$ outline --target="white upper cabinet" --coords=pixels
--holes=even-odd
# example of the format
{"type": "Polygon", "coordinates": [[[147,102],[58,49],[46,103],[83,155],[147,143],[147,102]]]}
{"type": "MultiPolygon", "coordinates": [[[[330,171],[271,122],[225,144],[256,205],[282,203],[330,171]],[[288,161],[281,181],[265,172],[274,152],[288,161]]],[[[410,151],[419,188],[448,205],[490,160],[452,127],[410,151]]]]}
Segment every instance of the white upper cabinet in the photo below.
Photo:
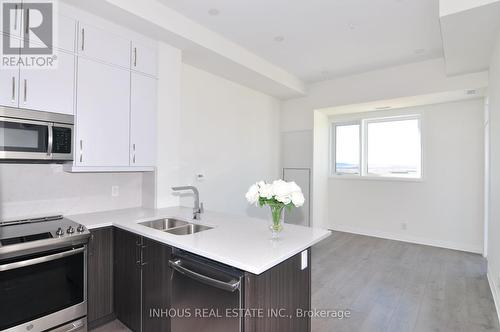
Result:
{"type": "Polygon", "coordinates": [[[117,35],[93,26],[92,26],[80,21],[78,35],[78,44],[77,51],[79,55],[95,59],[111,64],[117,65],[128,69],[130,65],[130,41],[117,35]]]}
{"type": "MultiPolygon", "coordinates": [[[[76,40],[76,20],[69,17],[63,15],[57,14],[57,19],[54,21],[55,23],[54,29],[55,33],[52,43],[48,43],[48,47],[60,49],[65,50],[69,52],[75,52],[76,40]]],[[[45,46],[35,35],[31,33],[27,34],[23,33],[22,36],[25,38],[29,38],[30,43],[34,45],[41,45],[45,46]]],[[[28,20],[29,16],[23,18],[23,26],[26,31],[26,24],[29,24],[28,20]]]]}
{"type": "Polygon", "coordinates": [[[19,67],[9,69],[0,69],[0,105],[10,107],[18,107],[19,99],[19,67]]]}
{"type": "Polygon", "coordinates": [[[5,34],[10,34],[20,38],[22,29],[22,6],[19,0],[17,3],[11,2],[12,3],[6,2],[1,3],[5,6],[2,10],[8,10],[9,20],[9,26],[4,29],[4,24],[3,20],[0,25],[0,30],[5,34]]]}
{"type": "Polygon", "coordinates": [[[131,154],[130,161],[130,166],[155,166],[156,162],[156,93],[157,86],[156,79],[138,73],[132,72],[131,79],[131,122],[130,126],[131,130],[130,137],[130,150],[131,154]]]}
{"type": "Polygon", "coordinates": [[[131,68],[132,70],[147,74],[153,76],[157,76],[157,54],[156,50],[150,47],[144,46],[134,41],[131,44],[131,68]]]}
{"type": "Polygon", "coordinates": [[[74,107],[75,65],[75,55],[59,51],[57,54],[57,65],[55,68],[39,69],[24,69],[21,67],[20,75],[19,102],[19,107],[28,109],[73,115],[74,113],[74,107]]]}
{"type": "Polygon", "coordinates": [[[78,59],[78,84],[76,118],[76,132],[75,165],[91,167],[121,167],[129,165],[129,127],[130,105],[130,71],[125,70],[83,58],[78,59]]]}
{"type": "Polygon", "coordinates": [[[71,18],[62,15],[58,15],[58,19],[57,24],[58,24],[57,35],[54,47],[72,52],[75,52],[76,44],[76,29],[77,25],[75,20],[71,18]]]}

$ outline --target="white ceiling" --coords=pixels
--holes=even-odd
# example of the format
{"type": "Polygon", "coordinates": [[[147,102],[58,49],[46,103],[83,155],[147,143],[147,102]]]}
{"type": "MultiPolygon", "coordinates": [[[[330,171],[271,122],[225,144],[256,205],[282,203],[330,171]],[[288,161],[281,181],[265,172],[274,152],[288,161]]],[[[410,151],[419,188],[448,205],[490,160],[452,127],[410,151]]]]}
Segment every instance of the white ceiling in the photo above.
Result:
{"type": "Polygon", "coordinates": [[[334,77],[358,73],[380,68],[441,57],[443,52],[439,20],[439,0],[257,0],[158,0],[162,3],[286,70],[307,82],[316,82],[334,77]],[[285,37],[281,43],[274,40],[277,36],[285,37]],[[210,14],[215,8],[217,15],[210,14]]]}

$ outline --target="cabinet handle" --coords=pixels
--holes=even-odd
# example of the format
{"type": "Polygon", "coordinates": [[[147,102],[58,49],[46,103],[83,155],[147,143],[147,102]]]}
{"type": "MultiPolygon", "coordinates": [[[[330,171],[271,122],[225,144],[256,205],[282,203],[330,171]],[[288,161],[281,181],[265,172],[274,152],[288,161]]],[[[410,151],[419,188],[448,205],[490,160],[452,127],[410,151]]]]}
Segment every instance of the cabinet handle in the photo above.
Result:
{"type": "Polygon", "coordinates": [[[27,79],[24,79],[24,101],[26,104],[27,100],[27,79]]]}
{"type": "Polygon", "coordinates": [[[18,18],[18,4],[15,4],[15,10],[14,25],[13,29],[16,30],[17,30],[18,18]]]}
{"type": "Polygon", "coordinates": [[[84,51],[85,49],[85,30],[83,27],[81,33],[82,37],[81,50],[84,51]]]}
{"type": "Polygon", "coordinates": [[[136,152],[135,154],[136,149],[136,145],[134,143],[133,146],[133,162],[135,165],[136,161],[136,152]]]}
{"type": "Polygon", "coordinates": [[[80,158],[79,156],[80,163],[83,162],[83,140],[80,140],[80,158]]]}
{"type": "Polygon", "coordinates": [[[12,78],[12,102],[15,102],[16,98],[16,89],[15,84],[16,86],[16,79],[14,75],[12,78]]]}
{"type": "Polygon", "coordinates": [[[137,67],[137,49],[138,48],[134,47],[134,67],[137,67]]]}
{"type": "Polygon", "coordinates": [[[26,18],[25,33],[27,34],[29,33],[30,19],[30,13],[29,9],[26,9],[26,18]]]}

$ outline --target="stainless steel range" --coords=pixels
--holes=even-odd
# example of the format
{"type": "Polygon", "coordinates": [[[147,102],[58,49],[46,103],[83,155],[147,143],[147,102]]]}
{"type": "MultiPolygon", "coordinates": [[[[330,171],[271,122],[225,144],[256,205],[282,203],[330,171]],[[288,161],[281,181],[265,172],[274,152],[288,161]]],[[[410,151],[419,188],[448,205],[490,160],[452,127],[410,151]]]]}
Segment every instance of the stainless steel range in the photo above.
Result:
{"type": "Polygon", "coordinates": [[[90,235],[86,228],[60,216],[5,222],[0,222],[0,331],[5,332],[29,331],[34,332],[42,331],[65,332],[87,332],[87,245],[90,235]]]}

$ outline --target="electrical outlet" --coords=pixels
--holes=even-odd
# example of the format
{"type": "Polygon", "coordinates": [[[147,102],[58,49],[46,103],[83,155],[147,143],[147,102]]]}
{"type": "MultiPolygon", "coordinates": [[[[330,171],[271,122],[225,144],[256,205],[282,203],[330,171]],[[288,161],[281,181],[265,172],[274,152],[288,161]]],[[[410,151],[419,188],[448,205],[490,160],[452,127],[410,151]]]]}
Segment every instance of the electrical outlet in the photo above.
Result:
{"type": "Polygon", "coordinates": [[[408,226],[409,225],[405,222],[402,222],[404,223],[400,223],[402,224],[400,225],[402,230],[407,230],[408,226]]]}
{"type": "Polygon", "coordinates": [[[119,195],[119,186],[112,186],[111,191],[111,196],[114,197],[118,197],[119,195]]]}

